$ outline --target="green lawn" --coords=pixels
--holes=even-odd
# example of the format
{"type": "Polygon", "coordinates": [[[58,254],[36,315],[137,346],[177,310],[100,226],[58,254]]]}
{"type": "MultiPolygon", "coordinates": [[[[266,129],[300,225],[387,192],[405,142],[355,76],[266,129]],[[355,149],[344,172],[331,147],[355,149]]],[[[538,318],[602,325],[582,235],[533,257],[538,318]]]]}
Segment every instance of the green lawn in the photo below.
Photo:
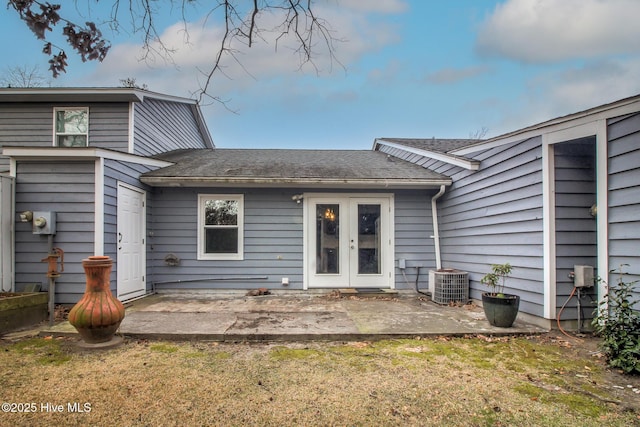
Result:
{"type": "Polygon", "coordinates": [[[82,351],[69,339],[30,338],[11,343],[3,342],[0,348],[0,388],[5,405],[0,416],[0,425],[177,425],[270,425],[274,426],[323,425],[370,425],[553,426],[619,426],[640,425],[640,396],[632,390],[640,386],[639,378],[622,376],[605,368],[604,361],[593,354],[594,342],[579,343],[548,336],[524,338],[449,338],[346,343],[226,344],[207,342],[178,343],[127,340],[119,348],[103,351],[82,351]]]}

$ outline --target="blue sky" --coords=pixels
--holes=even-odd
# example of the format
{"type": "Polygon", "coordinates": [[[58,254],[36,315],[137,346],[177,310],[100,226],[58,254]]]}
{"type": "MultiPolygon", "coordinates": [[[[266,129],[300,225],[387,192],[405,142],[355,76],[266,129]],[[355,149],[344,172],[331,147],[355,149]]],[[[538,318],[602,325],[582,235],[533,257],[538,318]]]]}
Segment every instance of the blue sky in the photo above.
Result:
{"type": "MultiPolygon", "coordinates": [[[[297,57],[283,47],[274,52],[274,41],[267,39],[240,53],[244,70],[231,60],[225,63],[226,76],[216,75],[211,92],[229,101],[225,104],[202,105],[209,129],[218,148],[318,148],[369,149],[376,137],[467,138],[486,127],[488,137],[640,93],[640,25],[640,1],[634,0],[436,0],[316,0],[317,13],[326,18],[342,42],[335,44],[335,54],[343,68],[318,51],[318,72],[307,66],[300,69],[297,57]]],[[[130,76],[153,91],[188,97],[199,88],[197,69],[205,69],[212,63],[220,29],[214,16],[204,22],[202,6],[187,13],[189,44],[184,44],[185,34],[179,11],[165,6],[157,22],[164,43],[175,49],[171,64],[155,56],[155,61],[141,61],[141,34],[131,33],[124,15],[120,33],[103,31],[113,46],[104,63],[83,63],[74,57],[66,74],[48,83],[53,86],[119,86],[119,80],[130,76]]],[[[2,12],[0,31],[5,42],[0,49],[5,67],[38,65],[42,74],[47,75],[47,57],[40,53],[42,45],[10,11],[2,12]]],[[[84,18],[101,21],[111,1],[100,0],[99,6],[72,11],[80,23],[84,18]]]]}

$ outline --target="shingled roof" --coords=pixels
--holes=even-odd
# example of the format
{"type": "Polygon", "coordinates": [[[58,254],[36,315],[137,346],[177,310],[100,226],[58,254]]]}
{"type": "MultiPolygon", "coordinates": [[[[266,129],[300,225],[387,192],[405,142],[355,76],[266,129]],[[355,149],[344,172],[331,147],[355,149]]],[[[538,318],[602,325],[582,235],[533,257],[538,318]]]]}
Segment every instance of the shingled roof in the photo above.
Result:
{"type": "Polygon", "coordinates": [[[301,186],[389,188],[430,188],[451,184],[451,178],[377,151],[363,150],[311,150],[277,149],[203,149],[201,150],[178,150],[158,156],[159,159],[174,163],[174,165],[146,173],[142,177],[142,181],[150,185],[159,186],[301,186]]]}
{"type": "Polygon", "coordinates": [[[392,142],[410,147],[431,151],[435,151],[445,153],[475,144],[482,141],[475,139],[440,139],[432,138],[428,139],[406,138],[379,138],[382,140],[392,142]]]}

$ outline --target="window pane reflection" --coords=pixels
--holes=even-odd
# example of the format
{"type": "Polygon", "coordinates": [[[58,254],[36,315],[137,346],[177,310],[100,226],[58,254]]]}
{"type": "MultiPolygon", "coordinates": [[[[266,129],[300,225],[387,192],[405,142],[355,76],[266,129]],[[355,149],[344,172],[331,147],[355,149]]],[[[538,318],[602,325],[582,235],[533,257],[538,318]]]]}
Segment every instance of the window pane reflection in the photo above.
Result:
{"type": "Polygon", "coordinates": [[[339,241],[340,237],[339,226],[339,204],[316,204],[316,274],[337,274],[340,272],[339,258],[339,241]]]}
{"type": "Polygon", "coordinates": [[[381,208],[379,204],[374,204],[370,205],[360,204],[358,207],[358,274],[381,274],[380,257],[379,259],[381,245],[380,234],[380,224],[381,208]]]}

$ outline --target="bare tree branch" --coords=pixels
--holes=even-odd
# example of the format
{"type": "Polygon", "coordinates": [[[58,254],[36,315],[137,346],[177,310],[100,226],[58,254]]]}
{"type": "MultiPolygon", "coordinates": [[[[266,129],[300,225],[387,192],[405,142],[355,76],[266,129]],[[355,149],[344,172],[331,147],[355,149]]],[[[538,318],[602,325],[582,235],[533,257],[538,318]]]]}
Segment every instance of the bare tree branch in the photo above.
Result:
{"type": "MultiPolygon", "coordinates": [[[[262,34],[275,33],[275,52],[285,40],[294,40],[293,52],[298,54],[300,67],[310,63],[318,73],[314,55],[318,49],[326,49],[331,64],[337,63],[342,66],[335,56],[335,38],[328,22],[315,14],[314,0],[212,0],[209,6],[190,0],[171,0],[171,6],[180,5],[185,32],[185,41],[189,43],[186,13],[187,9],[193,7],[207,8],[205,16],[219,15],[223,21],[223,34],[212,57],[212,63],[207,71],[198,70],[205,76],[201,86],[194,94],[201,100],[205,97],[220,101],[209,93],[214,75],[219,74],[225,75],[224,68],[225,61],[229,58],[242,66],[237,48],[237,43],[250,47],[255,47],[258,39],[266,41],[262,34]],[[273,17],[279,17],[276,26],[267,24],[273,17]]],[[[103,60],[109,51],[110,45],[94,22],[87,22],[85,26],[80,26],[63,17],[61,4],[52,4],[37,0],[8,0],[8,9],[13,9],[38,38],[45,41],[44,53],[51,56],[49,69],[54,77],[67,70],[67,55],[63,49],[55,45],[46,38],[58,25],[63,24],[62,33],[67,38],[67,42],[84,61],[103,60]],[[54,47],[60,51],[56,54],[51,53],[54,47]]],[[[154,0],[127,0],[129,17],[133,33],[142,33],[144,59],[158,56],[172,63],[173,50],[163,43],[156,24],[160,3],[154,0]]],[[[122,28],[120,0],[113,1],[108,24],[116,32],[122,28]]]]}
{"type": "Polygon", "coordinates": [[[248,46],[250,47],[252,46],[253,38],[254,31],[256,27],[256,18],[259,12],[257,0],[253,1],[254,6],[250,21],[250,25],[248,35],[248,41],[249,39],[248,46]]]}
{"type": "Polygon", "coordinates": [[[484,139],[487,134],[488,134],[489,130],[488,128],[484,126],[474,132],[470,132],[469,137],[471,139],[476,139],[480,140],[484,139]]]}
{"type": "Polygon", "coordinates": [[[26,88],[40,87],[49,86],[49,82],[41,73],[39,68],[36,64],[35,66],[16,66],[7,68],[0,79],[0,86],[3,87],[26,88]]]}

